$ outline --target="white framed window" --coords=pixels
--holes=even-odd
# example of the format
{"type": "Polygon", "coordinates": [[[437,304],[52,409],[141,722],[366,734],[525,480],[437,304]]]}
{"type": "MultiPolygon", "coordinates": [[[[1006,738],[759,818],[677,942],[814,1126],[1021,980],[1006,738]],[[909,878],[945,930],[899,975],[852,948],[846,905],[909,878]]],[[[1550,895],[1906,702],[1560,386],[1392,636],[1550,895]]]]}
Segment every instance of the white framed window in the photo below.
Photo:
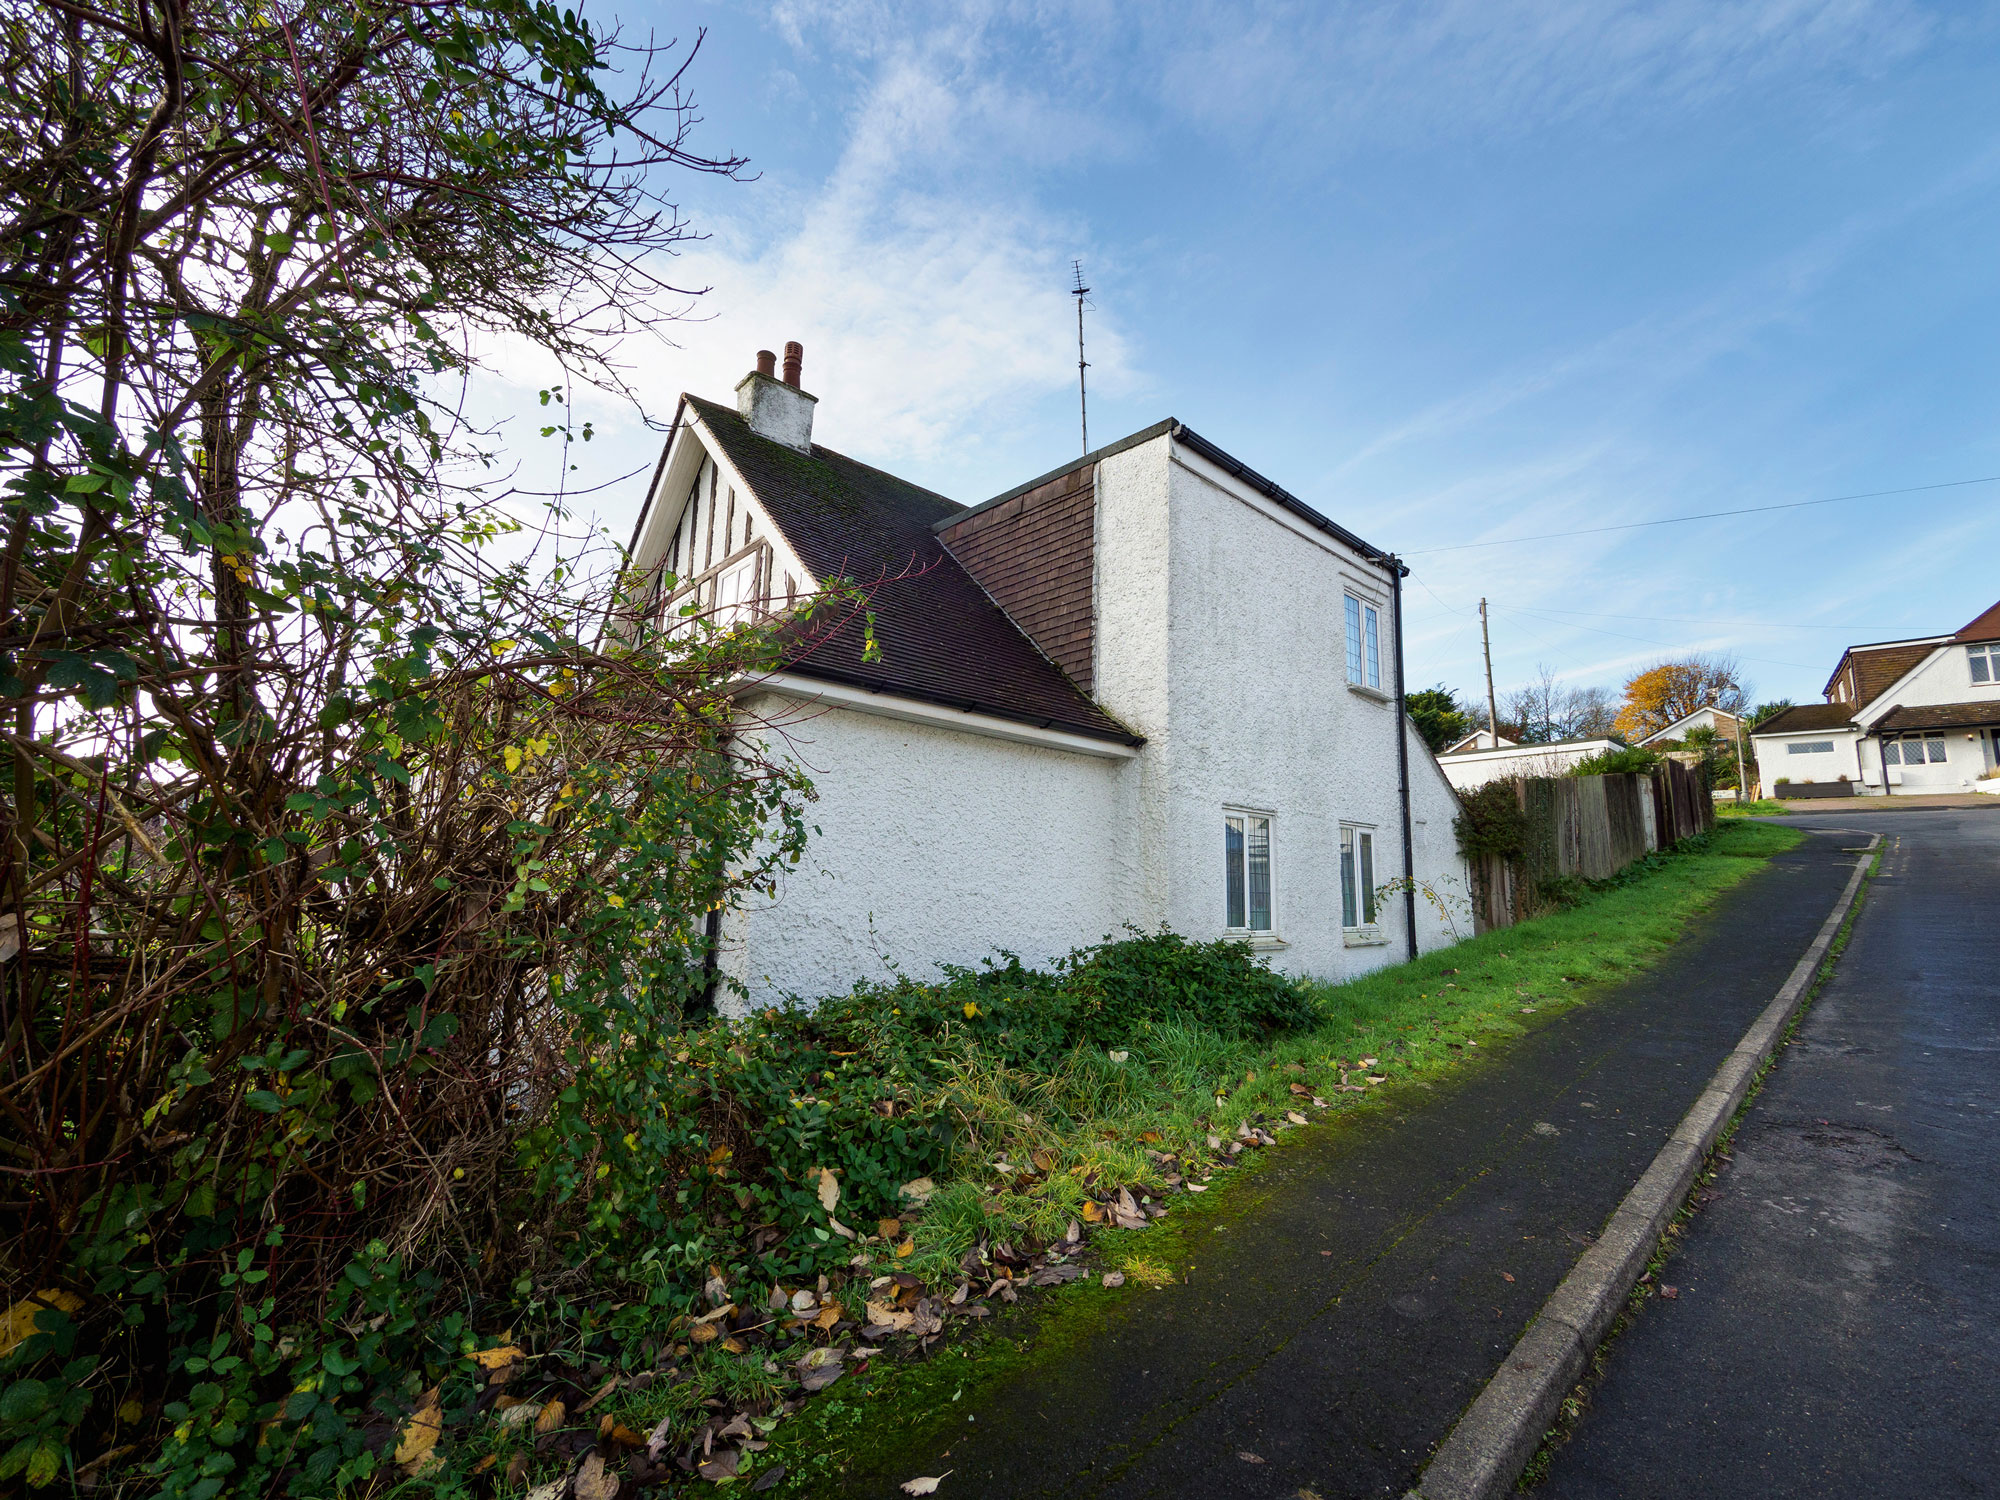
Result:
{"type": "Polygon", "coordinates": [[[1350,932],[1372,932],[1377,926],[1378,918],[1374,852],[1375,833],[1373,828],[1343,824],[1340,829],[1340,867],[1343,928],[1350,932]]]}
{"type": "Polygon", "coordinates": [[[1786,747],[1787,754],[1820,754],[1831,753],[1836,749],[1833,741],[1812,741],[1810,742],[1789,742],[1786,747]]]}
{"type": "Polygon", "coordinates": [[[1947,761],[1946,737],[1941,731],[1922,734],[1907,734],[1898,739],[1886,737],[1883,741],[1883,758],[1885,765],[1915,766],[1930,763],[1941,764],[1947,761]]]}
{"type": "Polygon", "coordinates": [[[1272,817],[1267,813],[1225,809],[1224,820],[1225,865],[1225,928],[1232,932],[1266,936],[1274,933],[1272,870],[1272,817]]]}
{"type": "Polygon", "coordinates": [[[2000,643],[1970,645],[1967,650],[1972,682],[1976,684],[2000,683],[2000,643]]]}
{"type": "Polygon", "coordinates": [[[1381,685],[1379,642],[1380,627],[1377,607],[1348,593],[1345,598],[1347,675],[1349,683],[1380,691],[1381,685]]]}

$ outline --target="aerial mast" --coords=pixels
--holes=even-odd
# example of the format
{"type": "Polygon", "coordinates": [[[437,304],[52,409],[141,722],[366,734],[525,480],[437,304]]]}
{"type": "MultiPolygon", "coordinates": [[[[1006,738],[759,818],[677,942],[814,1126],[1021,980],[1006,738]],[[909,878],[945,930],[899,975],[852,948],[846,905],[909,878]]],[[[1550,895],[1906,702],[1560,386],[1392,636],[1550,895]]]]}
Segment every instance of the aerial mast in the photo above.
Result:
{"type": "Polygon", "coordinates": [[[1076,297],[1077,307],[1079,393],[1082,451],[1089,453],[1087,414],[1086,370],[1088,366],[1084,354],[1084,318],[1085,298],[1090,289],[1084,282],[1079,259],[1072,259],[1073,274],[1070,294],[1076,297]]]}

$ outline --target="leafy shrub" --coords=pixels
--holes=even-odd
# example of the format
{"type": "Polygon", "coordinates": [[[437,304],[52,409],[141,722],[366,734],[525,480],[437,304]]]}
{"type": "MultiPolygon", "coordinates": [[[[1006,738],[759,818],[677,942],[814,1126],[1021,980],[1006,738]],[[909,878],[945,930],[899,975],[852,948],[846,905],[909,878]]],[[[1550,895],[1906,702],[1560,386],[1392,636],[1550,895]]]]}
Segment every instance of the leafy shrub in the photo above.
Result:
{"type": "Polygon", "coordinates": [[[1453,823],[1460,851],[1467,860],[1476,863],[1483,855],[1509,859],[1519,855],[1527,848],[1531,822],[1520,802],[1513,780],[1496,780],[1461,795],[1462,811],[1453,823]]]}
{"type": "Polygon", "coordinates": [[[1609,774],[1650,773],[1660,765],[1661,757],[1652,750],[1637,746],[1622,746],[1595,754],[1580,761],[1570,768],[1567,774],[1574,777],[1609,774]]]}

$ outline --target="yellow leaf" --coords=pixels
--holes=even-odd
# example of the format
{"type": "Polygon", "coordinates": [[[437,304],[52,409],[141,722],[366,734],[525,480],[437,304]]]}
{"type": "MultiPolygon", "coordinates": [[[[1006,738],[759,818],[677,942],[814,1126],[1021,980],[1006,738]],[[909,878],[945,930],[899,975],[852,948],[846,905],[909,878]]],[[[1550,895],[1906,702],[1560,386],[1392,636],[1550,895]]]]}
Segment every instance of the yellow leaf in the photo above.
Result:
{"type": "Polygon", "coordinates": [[[43,1311],[53,1309],[72,1315],[83,1307],[83,1300],[74,1293],[58,1289],[45,1289],[15,1302],[0,1318],[0,1359],[10,1354],[19,1343],[36,1331],[36,1318],[43,1311]]]}
{"type": "Polygon", "coordinates": [[[905,1239],[896,1245],[895,1250],[896,1258],[901,1259],[910,1257],[914,1253],[915,1247],[913,1237],[905,1239]]]}
{"type": "Polygon", "coordinates": [[[1092,1200],[1086,1200],[1081,1207],[1080,1216],[1087,1222],[1100,1222],[1103,1216],[1098,1204],[1092,1200]]]}
{"type": "Polygon", "coordinates": [[[627,903],[621,895],[614,893],[607,893],[606,899],[607,905],[615,909],[623,909],[627,903]]]}
{"type": "Polygon", "coordinates": [[[690,1328],[689,1333],[690,1341],[697,1344],[702,1344],[714,1341],[719,1335],[719,1331],[713,1323],[697,1323],[690,1328]]]}
{"type": "Polygon", "coordinates": [[[441,1456],[434,1451],[442,1432],[443,1418],[441,1409],[437,1402],[437,1391],[433,1388],[407,1422],[395,1452],[395,1460],[412,1478],[441,1462],[441,1456]]]}
{"type": "Polygon", "coordinates": [[[550,1401],[542,1408],[535,1421],[535,1431],[539,1434],[546,1434],[555,1430],[560,1426],[564,1418],[566,1408],[564,1402],[558,1399],[550,1401]]]}
{"type": "Polygon", "coordinates": [[[502,756],[505,769],[510,773],[517,771],[521,766],[523,759],[522,752],[517,747],[509,746],[503,749],[502,756]]]}
{"type": "Polygon", "coordinates": [[[513,640],[507,639],[494,642],[490,648],[493,655],[498,656],[503,655],[518,643],[513,640]]]}
{"type": "Polygon", "coordinates": [[[490,1349],[473,1352],[468,1356],[484,1369],[492,1370],[525,1358],[523,1351],[516,1345],[504,1344],[490,1349]]]}
{"type": "Polygon", "coordinates": [[[964,1017],[969,1020],[981,1014],[979,1008],[975,1002],[967,1001],[963,1007],[964,1017]]]}

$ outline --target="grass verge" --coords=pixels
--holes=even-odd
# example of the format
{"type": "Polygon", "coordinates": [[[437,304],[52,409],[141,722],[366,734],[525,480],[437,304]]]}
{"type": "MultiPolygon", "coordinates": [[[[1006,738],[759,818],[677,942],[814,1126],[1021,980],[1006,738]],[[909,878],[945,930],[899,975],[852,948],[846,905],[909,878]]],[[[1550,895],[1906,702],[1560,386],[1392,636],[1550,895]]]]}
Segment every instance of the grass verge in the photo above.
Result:
{"type": "Polygon", "coordinates": [[[1717,1194],[1713,1182],[1731,1161],[1734,1138],[1766,1082],[1837,967],[1880,864],[1882,848],[1878,846],[1857,896],[1772,1054],[1757,1071],[1743,1101],[1718,1138],[1691,1185],[1688,1195],[1669,1223],[1619,1314],[1591,1354],[1582,1377],[1559,1407],[1557,1417],[1518,1480],[1517,1491],[1531,1491],[1547,1479],[1557,1454],[1575,1435],[1589,1409],[1592,1397],[1607,1372],[1612,1351],[1628,1328],[1660,1294],[1666,1273],[1693,1220],[1717,1194]]]}
{"type": "Polygon", "coordinates": [[[1427,1081],[1526,1030],[1526,1016],[1565,1009],[1650,966],[1682,935],[1690,918],[1804,835],[1773,825],[1741,823],[1723,827],[1689,851],[1656,858],[1595,889],[1576,906],[1344,984],[1312,986],[1320,1020],[1308,1029],[1258,1042],[1229,1042],[1185,1028],[1161,1027],[1126,1050],[1116,1097],[1081,1089],[1068,1067],[1037,1077],[988,1070],[965,1082],[986,1142],[1000,1161],[1061,1153],[1053,1171],[1023,1190],[1000,1188],[976,1160],[937,1200],[916,1233],[919,1271],[956,1282],[962,1258],[982,1240],[1022,1231],[1049,1239],[1111,1183],[1145,1194],[1209,1188],[1204,1198],[1175,1195],[1172,1220],[1091,1239],[1095,1269],[1125,1272],[1126,1286],[1114,1290],[1090,1278],[916,1358],[874,1357],[866,1373],[812,1402],[777,1432],[763,1466],[787,1465],[776,1494],[824,1494],[850,1462],[865,1458],[873,1467],[929,1445],[961,1413],[964,1396],[1033,1362],[1057,1360],[1090,1337],[1104,1313],[1145,1283],[1182,1274],[1208,1223],[1231,1208],[1250,1172],[1228,1171],[1210,1141],[1234,1139],[1244,1127],[1284,1131],[1288,1113],[1322,1121],[1365,1108],[1379,1083],[1427,1081]]]}

